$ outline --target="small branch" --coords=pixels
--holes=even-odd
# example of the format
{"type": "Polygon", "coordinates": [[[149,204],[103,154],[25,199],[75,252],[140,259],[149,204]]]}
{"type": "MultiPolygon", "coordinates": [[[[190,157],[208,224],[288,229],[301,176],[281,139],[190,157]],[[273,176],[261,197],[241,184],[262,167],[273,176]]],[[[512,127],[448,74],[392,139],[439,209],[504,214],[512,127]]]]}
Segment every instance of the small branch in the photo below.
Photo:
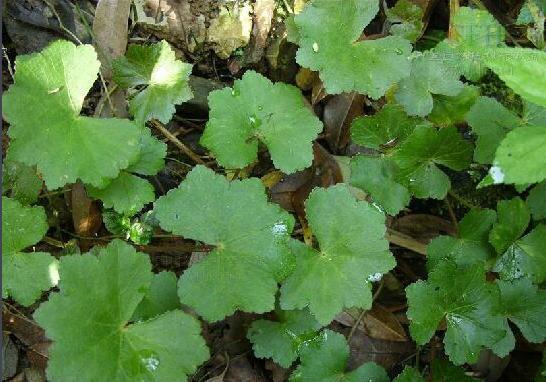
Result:
{"type": "Polygon", "coordinates": [[[48,236],[44,236],[46,237],[42,238],[42,241],[53,246],[64,249],[66,247],[64,243],[61,241],[48,236]]]}
{"type": "Polygon", "coordinates": [[[11,62],[7,54],[6,48],[2,45],[2,50],[3,56],[7,63],[7,69],[13,81],[14,76],[14,72],[13,71],[11,62]]]}
{"type": "Polygon", "coordinates": [[[450,218],[456,230],[458,231],[458,223],[457,218],[456,216],[449,200],[447,196],[444,200],[447,207],[450,218]]]}
{"type": "Polygon", "coordinates": [[[201,164],[206,166],[206,163],[195,153],[187,146],[183,143],[158,121],[152,119],[151,124],[157,129],[170,141],[174,144],[186,155],[196,163],[201,164]]]}
{"type": "Polygon", "coordinates": [[[477,209],[481,208],[481,207],[471,202],[453,191],[449,191],[448,194],[450,196],[453,198],[462,205],[470,209],[477,209]]]}
{"type": "MultiPolygon", "coordinates": [[[[366,309],[362,310],[362,311],[357,319],[353,325],[347,339],[347,342],[350,343],[353,336],[357,328],[362,320],[364,316],[367,311],[366,309]]],[[[382,278],[381,280],[378,288],[374,294],[371,302],[375,301],[381,292],[383,288],[384,284],[384,279],[382,278]]]]}
{"type": "Polygon", "coordinates": [[[414,239],[409,236],[389,228],[387,229],[386,238],[390,243],[395,244],[404,248],[411,250],[415,252],[426,256],[426,245],[414,239]]]}
{"type": "Polygon", "coordinates": [[[454,18],[460,7],[459,0],[449,0],[449,22],[448,37],[451,41],[452,40],[454,39],[456,35],[456,31],[454,25],[454,18]]]}
{"type": "Polygon", "coordinates": [[[79,44],[77,45],[81,45],[83,44],[81,40],[70,30],[66,27],[65,26],[60,17],[57,11],[51,3],[47,0],[43,0],[44,2],[50,9],[56,18],[59,24],[60,29],[67,35],[71,38],[79,44]]]}

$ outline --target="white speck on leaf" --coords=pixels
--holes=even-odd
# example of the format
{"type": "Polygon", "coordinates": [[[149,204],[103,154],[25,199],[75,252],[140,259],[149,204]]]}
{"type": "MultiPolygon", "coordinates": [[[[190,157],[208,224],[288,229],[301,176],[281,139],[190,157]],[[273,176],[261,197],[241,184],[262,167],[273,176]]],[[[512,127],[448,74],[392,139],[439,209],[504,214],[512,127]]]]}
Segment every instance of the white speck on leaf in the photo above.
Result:
{"type": "Polygon", "coordinates": [[[148,370],[152,372],[156,370],[158,370],[157,369],[159,365],[159,359],[158,359],[154,357],[148,357],[146,358],[142,358],[141,360],[146,368],[148,370]]]}
{"type": "Polygon", "coordinates": [[[319,51],[319,46],[317,42],[314,42],[312,46],[312,48],[315,53],[319,51]]]}
{"type": "Polygon", "coordinates": [[[377,282],[381,280],[382,276],[382,274],[380,273],[376,273],[369,276],[368,276],[367,280],[370,282],[377,282]]]}
{"type": "Polygon", "coordinates": [[[279,223],[275,223],[272,228],[272,233],[275,235],[279,235],[287,233],[287,225],[282,222],[277,222],[279,223]]]}
{"type": "Polygon", "coordinates": [[[498,184],[503,182],[504,178],[505,175],[500,167],[495,165],[496,166],[491,167],[489,171],[490,176],[491,175],[494,184],[498,184]]]}

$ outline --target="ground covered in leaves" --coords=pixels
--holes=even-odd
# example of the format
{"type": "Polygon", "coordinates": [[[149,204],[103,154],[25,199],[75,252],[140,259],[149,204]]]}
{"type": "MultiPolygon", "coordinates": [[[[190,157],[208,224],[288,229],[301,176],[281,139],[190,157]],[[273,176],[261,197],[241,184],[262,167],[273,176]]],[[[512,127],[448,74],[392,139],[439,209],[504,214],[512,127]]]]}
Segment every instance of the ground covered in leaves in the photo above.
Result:
{"type": "MultiPolygon", "coordinates": [[[[121,0],[110,1],[58,0],[7,0],[3,17],[3,91],[12,86],[15,70],[48,64],[49,59],[77,60],[94,55],[93,44],[101,62],[77,69],[79,86],[90,93],[68,107],[33,93],[33,83],[22,78],[10,92],[37,106],[34,110],[19,110],[23,102],[4,107],[5,120],[21,118],[7,137],[8,123],[3,123],[3,159],[9,146],[13,161],[5,160],[3,171],[3,214],[19,214],[15,228],[33,226],[33,234],[19,242],[3,236],[4,259],[31,247],[40,263],[9,265],[52,270],[64,256],[92,251],[101,260],[66,261],[65,290],[37,309],[58,288],[50,273],[31,272],[39,290],[12,289],[3,305],[3,381],[37,381],[59,380],[69,371],[96,382],[122,378],[101,364],[100,353],[88,371],[57,360],[74,356],[51,344],[42,327],[47,326],[58,343],[69,344],[90,323],[85,310],[72,309],[110,294],[107,270],[118,269],[126,299],[119,303],[124,314],[94,333],[115,343],[172,342],[172,348],[135,354],[153,370],[157,356],[166,361],[174,352],[185,357],[171,361],[192,381],[229,382],[280,382],[289,380],[322,382],[317,370],[327,364],[353,382],[371,374],[384,381],[382,366],[391,378],[413,365],[432,381],[542,381],[537,375],[544,354],[543,334],[536,331],[542,310],[533,311],[534,324],[515,317],[502,344],[491,339],[509,325],[507,320],[483,319],[484,330],[464,348],[457,342],[467,334],[456,322],[468,304],[487,311],[491,292],[480,266],[453,282],[443,276],[458,269],[444,260],[447,252],[457,261],[485,260],[492,246],[500,254],[545,239],[545,226],[530,224],[545,218],[544,182],[520,199],[514,185],[476,188],[495,157],[496,147],[511,127],[533,123],[522,99],[492,72],[466,62],[464,75],[471,86],[449,71],[437,73],[431,58],[423,55],[409,67],[410,40],[423,51],[438,44],[447,55],[452,47],[441,43],[467,15],[451,16],[454,4],[487,10],[488,44],[496,46],[501,23],[513,44],[544,45],[533,23],[516,23],[525,1],[449,1],[437,0],[385,1],[377,16],[357,21],[361,28],[342,24],[355,15],[338,12],[336,1],[322,3],[334,16],[319,25],[304,13],[295,36],[293,16],[305,8],[305,0],[210,1],[206,0],[121,0]],[[289,268],[263,263],[274,252],[284,256],[284,235],[299,239],[289,243],[298,260],[289,268]],[[294,345],[313,340],[311,333],[325,326],[320,354],[295,350],[294,345]],[[39,63],[14,62],[17,55],[39,52],[59,38],[73,43],[57,43],[39,63]],[[170,73],[157,72],[138,61],[146,54],[168,64],[170,73]],[[193,308],[182,315],[176,289],[177,278],[184,273],[182,299],[193,308]],[[353,194],[338,184],[350,181],[359,200],[374,201],[387,216],[372,204],[357,204],[353,194]],[[47,168],[50,149],[71,158],[47,168]],[[362,249],[375,256],[375,262],[352,261],[352,255],[362,249]],[[163,75],[182,78],[173,91],[162,88],[163,75]],[[39,131],[51,110],[56,111],[55,128],[39,131]],[[96,276],[84,291],[75,287],[91,269],[96,276]],[[71,326],[60,326],[54,315],[66,308],[71,326]],[[353,71],[365,72],[371,68],[382,76],[365,76],[351,82],[353,71]],[[369,59],[381,37],[385,54],[378,59],[369,59]],[[144,134],[131,128],[127,115],[147,127],[144,134]],[[371,273],[372,289],[358,282],[363,272],[371,273]],[[340,258],[323,265],[323,253],[341,253],[340,258]],[[151,294],[140,301],[137,293],[144,284],[151,294]],[[59,132],[68,126],[79,131],[69,138],[59,132]],[[375,152],[391,159],[362,155],[349,163],[348,157],[375,152]],[[208,293],[211,282],[228,295],[208,293]],[[456,254],[469,250],[473,259],[455,259],[456,254]],[[22,165],[19,158],[30,158],[38,168],[22,165]],[[93,157],[101,166],[78,166],[93,157]],[[282,306],[270,313],[277,292],[282,306]],[[252,298],[239,297],[240,290],[252,290],[252,298]],[[139,160],[131,147],[145,147],[139,160]],[[102,180],[120,174],[107,186],[102,180]],[[350,307],[370,304],[368,311],[350,307]],[[413,327],[410,337],[410,320],[424,325],[413,327]],[[328,276],[343,272],[342,281],[328,276]],[[476,352],[483,344],[495,349],[476,352]],[[116,338],[107,335],[122,326],[116,338]],[[36,130],[24,130],[23,124],[36,126],[36,130]],[[271,226],[273,234],[257,229],[271,226]],[[154,321],[147,320],[171,309],[154,321]]],[[[537,287],[546,277],[540,263],[521,268],[527,277],[514,288],[505,281],[498,282],[504,305],[518,307],[518,292],[540,305],[545,295],[537,287]]],[[[508,254],[493,269],[498,274],[513,272],[508,254]]],[[[91,348],[96,339],[88,336],[81,340],[91,348]]],[[[405,381],[419,381],[408,368],[405,381]]],[[[157,380],[173,380],[169,369],[157,380]]],[[[55,81],[54,74],[44,73],[44,81],[55,81]]],[[[96,306],[107,317],[109,306],[96,306]]],[[[462,42],[456,49],[471,49],[462,42]]],[[[60,87],[47,94],[63,93],[60,87]]]]}

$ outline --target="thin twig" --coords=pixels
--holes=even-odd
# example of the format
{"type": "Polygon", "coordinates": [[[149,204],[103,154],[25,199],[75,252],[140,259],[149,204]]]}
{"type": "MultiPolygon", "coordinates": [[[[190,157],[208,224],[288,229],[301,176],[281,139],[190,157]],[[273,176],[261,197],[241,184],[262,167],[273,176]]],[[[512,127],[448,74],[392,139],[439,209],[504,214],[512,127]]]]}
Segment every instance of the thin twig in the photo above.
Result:
{"type": "Polygon", "coordinates": [[[455,36],[456,31],[454,25],[454,18],[460,7],[459,0],[449,0],[449,21],[448,38],[452,40],[456,37],[455,36]]]}
{"type": "Polygon", "coordinates": [[[151,121],[152,126],[159,130],[166,138],[174,144],[186,155],[196,163],[201,164],[206,166],[206,163],[195,153],[187,146],[183,143],[175,136],[164,126],[160,122],[156,120],[151,121]]]}
{"type": "Polygon", "coordinates": [[[385,236],[387,240],[391,243],[402,247],[423,255],[426,255],[426,245],[414,239],[409,236],[399,232],[391,229],[387,229],[387,232],[385,236]]]}
{"type": "MultiPolygon", "coordinates": [[[[114,93],[118,88],[118,84],[113,84],[110,89],[105,88],[108,90],[105,93],[105,98],[109,103],[109,105],[113,113],[115,114],[115,110],[114,110],[112,101],[111,100],[110,95],[114,93]]],[[[100,116],[102,112],[104,105],[104,100],[105,99],[101,98],[97,107],[95,116],[100,116]]],[[[106,87],[105,81],[101,73],[101,81],[104,87],[105,85],[106,87]]]]}
{"type": "MultiPolygon", "coordinates": [[[[350,343],[353,336],[357,328],[362,320],[364,316],[367,311],[366,309],[363,309],[361,313],[359,315],[357,319],[352,327],[347,339],[347,342],[350,343]]],[[[381,281],[378,288],[374,294],[371,302],[375,301],[381,292],[383,288],[384,283],[384,279],[381,279],[381,281]]]]}
{"type": "Polygon", "coordinates": [[[49,192],[47,193],[43,193],[38,196],[39,199],[45,198],[49,198],[49,197],[65,193],[66,192],[70,192],[71,190],[71,188],[65,188],[58,190],[49,192]]]}
{"type": "Polygon", "coordinates": [[[109,91],[105,80],[101,70],[99,70],[99,76],[102,86],[104,90],[104,93],[109,105],[113,115],[116,115],[116,110],[110,97],[109,91]]]}
{"type": "Polygon", "coordinates": [[[46,243],[54,246],[60,248],[64,248],[67,246],[61,241],[48,236],[44,236],[46,237],[42,238],[42,241],[46,243]]]}
{"type": "Polygon", "coordinates": [[[448,195],[452,197],[458,202],[462,205],[470,209],[477,209],[481,207],[469,201],[455,192],[454,191],[450,191],[449,190],[448,195]]]}
{"type": "Polygon", "coordinates": [[[57,11],[51,3],[47,0],[43,0],[53,13],[57,20],[59,24],[60,29],[62,30],[70,37],[80,45],[84,44],[82,42],[74,33],[64,26],[64,24],[61,19],[57,11]]]}
{"type": "Polygon", "coordinates": [[[7,63],[7,69],[13,81],[14,74],[11,62],[7,54],[6,49],[2,44],[2,53],[7,63]]]}
{"type": "Polygon", "coordinates": [[[458,231],[458,223],[457,218],[454,212],[448,197],[447,196],[444,200],[447,207],[450,218],[456,230],[458,231]]]}

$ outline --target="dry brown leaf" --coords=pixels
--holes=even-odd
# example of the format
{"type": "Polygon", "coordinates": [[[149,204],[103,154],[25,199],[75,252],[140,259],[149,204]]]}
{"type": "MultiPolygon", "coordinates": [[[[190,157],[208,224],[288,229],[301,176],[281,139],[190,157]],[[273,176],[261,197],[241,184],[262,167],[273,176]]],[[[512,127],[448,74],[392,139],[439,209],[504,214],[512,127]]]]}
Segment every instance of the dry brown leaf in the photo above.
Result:
{"type": "Polygon", "coordinates": [[[350,93],[344,93],[336,95],[329,99],[324,109],[323,118],[325,128],[326,138],[332,152],[336,154],[349,143],[350,137],[350,128],[353,120],[357,117],[363,114],[364,102],[364,96],[355,92],[350,93]]]}
{"type": "Polygon", "coordinates": [[[375,362],[383,367],[387,370],[391,370],[395,366],[400,365],[409,357],[415,354],[415,344],[411,341],[400,342],[377,339],[371,337],[360,331],[355,331],[350,344],[350,356],[348,368],[352,369],[366,362],[375,362]]]}
{"type": "Polygon", "coordinates": [[[88,197],[84,185],[80,182],[78,182],[73,184],[71,192],[71,200],[72,214],[74,229],[77,235],[85,237],[89,237],[97,233],[102,223],[101,214],[96,202],[94,202],[88,197]]]}
{"type": "Polygon", "coordinates": [[[299,69],[295,79],[296,84],[301,90],[306,91],[311,90],[316,82],[317,82],[318,78],[318,73],[307,68],[303,67],[299,69]]]}
{"type": "Polygon", "coordinates": [[[440,235],[456,235],[456,229],[451,222],[440,217],[428,214],[410,214],[397,218],[393,219],[390,228],[409,236],[418,241],[424,244],[428,244],[430,240],[440,235]]]}
{"type": "Polygon", "coordinates": [[[316,76],[312,87],[311,101],[312,105],[315,105],[323,100],[328,95],[325,90],[324,86],[322,82],[318,76],[316,76]]]}
{"type": "Polygon", "coordinates": [[[95,13],[95,18],[93,24],[93,31],[95,38],[95,42],[103,74],[107,78],[111,78],[111,64],[113,59],[123,55],[125,52],[127,44],[128,22],[131,0],[99,0],[95,13]]]}
{"type": "Polygon", "coordinates": [[[395,316],[395,315],[390,312],[378,304],[374,304],[371,310],[366,313],[361,323],[370,337],[378,339],[401,342],[409,341],[408,340],[404,329],[395,316]]]}
{"type": "Polygon", "coordinates": [[[245,52],[244,60],[246,64],[259,62],[264,55],[267,39],[272,25],[272,21],[276,5],[275,0],[256,0],[253,12],[253,24],[251,38],[248,46],[245,52]]]}
{"type": "MultiPolygon", "coordinates": [[[[397,342],[405,342],[409,340],[404,329],[394,314],[377,303],[374,303],[373,307],[365,313],[359,324],[357,329],[364,332],[368,336],[372,338],[397,342]]],[[[355,317],[359,315],[359,310],[352,312],[345,311],[335,317],[335,320],[349,327],[353,327],[356,321],[355,317]]]]}
{"type": "Polygon", "coordinates": [[[34,366],[39,369],[45,370],[48,358],[48,349],[50,342],[45,336],[44,330],[33,321],[23,316],[13,313],[7,309],[3,309],[3,330],[11,333],[26,346],[28,347],[27,356],[30,363],[34,366]]]}
{"type": "Polygon", "coordinates": [[[275,170],[268,173],[261,177],[261,180],[265,187],[269,189],[271,188],[280,182],[284,175],[281,171],[277,170],[275,170]]]}
{"type": "Polygon", "coordinates": [[[135,5],[137,16],[137,24],[148,33],[152,33],[158,37],[163,38],[187,52],[193,52],[206,41],[206,36],[205,15],[193,11],[189,1],[185,0],[135,0],[135,5]]]}

